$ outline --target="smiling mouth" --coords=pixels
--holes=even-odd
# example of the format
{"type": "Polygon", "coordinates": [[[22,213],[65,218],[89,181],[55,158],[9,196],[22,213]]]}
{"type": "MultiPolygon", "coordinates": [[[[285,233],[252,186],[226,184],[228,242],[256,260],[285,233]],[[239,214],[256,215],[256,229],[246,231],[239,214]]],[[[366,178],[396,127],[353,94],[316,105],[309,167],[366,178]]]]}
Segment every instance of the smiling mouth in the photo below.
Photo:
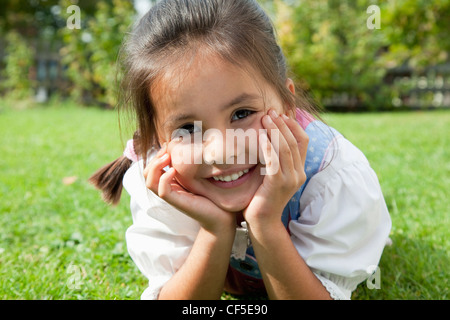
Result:
{"type": "Polygon", "coordinates": [[[215,181],[219,181],[228,182],[238,180],[240,177],[249,172],[249,169],[245,169],[245,170],[234,173],[232,175],[220,176],[216,176],[212,177],[215,181]]]}
{"type": "Polygon", "coordinates": [[[220,175],[214,176],[207,179],[214,185],[223,188],[231,188],[236,187],[242,184],[249,179],[251,175],[254,171],[256,167],[255,165],[254,167],[239,171],[235,173],[228,175],[220,175]]]}

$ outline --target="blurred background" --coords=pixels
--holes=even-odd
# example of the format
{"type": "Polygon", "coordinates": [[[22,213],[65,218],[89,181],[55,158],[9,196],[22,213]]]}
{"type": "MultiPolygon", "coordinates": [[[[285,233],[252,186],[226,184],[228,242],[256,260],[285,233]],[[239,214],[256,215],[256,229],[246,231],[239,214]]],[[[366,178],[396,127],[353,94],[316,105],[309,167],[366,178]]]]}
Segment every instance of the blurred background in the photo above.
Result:
{"type": "MultiPolygon", "coordinates": [[[[303,1],[293,0],[260,0],[273,19],[278,31],[280,42],[290,63],[294,78],[314,95],[317,101],[328,110],[339,111],[368,111],[403,109],[433,109],[450,107],[450,0],[392,0],[388,1],[330,0],[303,1]],[[378,18],[366,9],[374,3],[379,10],[378,18]],[[377,29],[367,26],[377,18],[377,29]]],[[[120,44],[130,25],[141,15],[145,13],[156,0],[104,0],[100,1],[78,0],[0,0],[0,95],[23,99],[31,99],[42,104],[52,97],[69,98],[83,104],[113,107],[116,102],[116,82],[115,65],[120,44]],[[71,29],[67,27],[74,12],[67,10],[71,4],[80,7],[80,28],[71,29]]]]}

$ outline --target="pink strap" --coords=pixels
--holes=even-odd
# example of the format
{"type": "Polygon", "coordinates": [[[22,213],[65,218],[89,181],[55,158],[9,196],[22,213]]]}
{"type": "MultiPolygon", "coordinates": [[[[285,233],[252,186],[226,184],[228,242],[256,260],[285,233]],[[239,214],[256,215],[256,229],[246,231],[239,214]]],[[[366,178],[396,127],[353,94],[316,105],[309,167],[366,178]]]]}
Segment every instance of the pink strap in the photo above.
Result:
{"type": "Polygon", "coordinates": [[[307,112],[298,108],[296,110],[296,118],[299,123],[304,130],[305,130],[308,125],[315,120],[313,116],[307,112]]]}
{"type": "Polygon", "coordinates": [[[134,147],[133,139],[129,140],[128,139],[126,147],[123,153],[123,155],[133,162],[137,162],[138,161],[138,157],[135,152],[134,147]]]}

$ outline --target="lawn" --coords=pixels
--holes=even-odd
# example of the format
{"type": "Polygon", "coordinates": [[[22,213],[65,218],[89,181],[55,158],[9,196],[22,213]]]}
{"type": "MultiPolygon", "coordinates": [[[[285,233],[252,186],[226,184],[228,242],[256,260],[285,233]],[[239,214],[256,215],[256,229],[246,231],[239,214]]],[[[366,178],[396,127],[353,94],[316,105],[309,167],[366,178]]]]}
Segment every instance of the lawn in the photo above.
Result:
{"type": "MultiPolygon", "coordinates": [[[[81,108],[67,103],[60,107],[34,108],[26,110],[0,109],[0,216],[0,299],[138,299],[147,282],[129,258],[124,240],[125,230],[132,222],[128,207],[129,197],[125,192],[119,207],[109,207],[102,202],[97,191],[86,182],[90,174],[103,164],[114,159],[122,153],[123,143],[119,133],[116,112],[90,108],[81,108]]],[[[450,112],[432,112],[365,114],[329,114],[324,118],[340,131],[365,153],[379,177],[393,221],[392,237],[393,245],[386,248],[380,265],[381,288],[370,290],[364,282],[353,295],[353,299],[449,299],[449,212],[447,196],[450,189],[450,163],[449,144],[450,112]]]]}
{"type": "Polygon", "coordinates": [[[378,176],[393,223],[391,235],[393,245],[385,249],[380,265],[381,279],[381,290],[368,290],[365,284],[359,286],[352,298],[357,299],[449,299],[450,252],[449,237],[450,222],[449,218],[450,162],[450,112],[446,111],[430,112],[331,115],[325,118],[335,127],[364,152],[378,176]]]}

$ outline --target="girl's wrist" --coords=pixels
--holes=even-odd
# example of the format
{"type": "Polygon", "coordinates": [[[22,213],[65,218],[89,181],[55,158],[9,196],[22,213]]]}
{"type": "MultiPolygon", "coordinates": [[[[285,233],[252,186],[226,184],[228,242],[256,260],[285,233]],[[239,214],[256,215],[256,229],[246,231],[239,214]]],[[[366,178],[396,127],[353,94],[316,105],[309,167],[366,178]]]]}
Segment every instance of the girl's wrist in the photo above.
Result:
{"type": "Polygon", "coordinates": [[[234,218],[233,220],[229,221],[225,221],[209,225],[201,224],[202,228],[204,229],[213,235],[218,237],[219,238],[225,238],[230,237],[234,239],[234,237],[236,229],[236,223],[234,218]]]}
{"type": "Polygon", "coordinates": [[[281,232],[285,232],[286,229],[281,220],[281,215],[274,215],[275,217],[268,219],[257,219],[257,218],[246,220],[248,228],[250,233],[253,237],[262,238],[269,238],[271,234],[281,232]]]}
{"type": "Polygon", "coordinates": [[[262,228],[270,227],[277,223],[277,222],[281,222],[281,217],[283,210],[281,209],[270,208],[266,208],[263,210],[257,210],[257,212],[253,210],[251,211],[247,211],[244,215],[245,219],[247,223],[255,227],[262,228]]]}
{"type": "Polygon", "coordinates": [[[220,230],[213,230],[205,229],[203,226],[200,230],[199,234],[202,234],[202,238],[205,246],[210,248],[214,248],[214,250],[219,250],[223,253],[230,251],[228,255],[230,255],[235,236],[236,228],[223,228],[220,230]]]}

